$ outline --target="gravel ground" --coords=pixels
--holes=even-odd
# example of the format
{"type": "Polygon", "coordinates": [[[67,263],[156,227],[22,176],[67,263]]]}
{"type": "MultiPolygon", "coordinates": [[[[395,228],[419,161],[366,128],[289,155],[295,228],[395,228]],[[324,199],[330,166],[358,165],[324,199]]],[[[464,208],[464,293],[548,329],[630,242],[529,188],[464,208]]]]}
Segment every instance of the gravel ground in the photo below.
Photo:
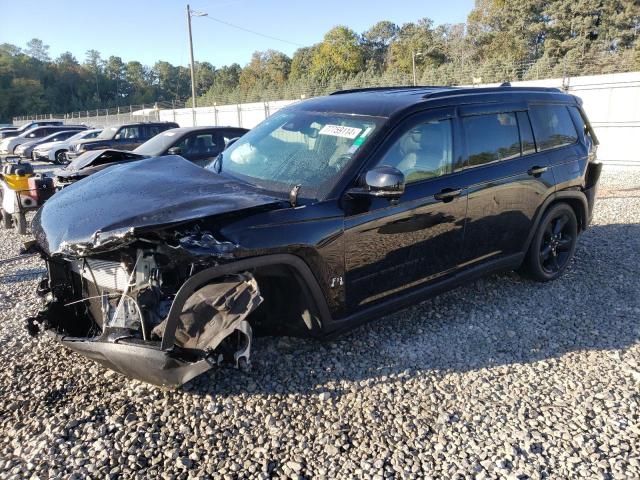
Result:
{"type": "Polygon", "coordinates": [[[166,390],[123,378],[43,338],[36,341],[27,336],[21,318],[38,310],[34,289],[43,265],[37,258],[16,258],[21,240],[13,233],[0,230],[0,476],[6,478],[263,478],[274,477],[313,478],[640,478],[640,426],[639,422],[640,348],[640,171],[605,173],[592,227],[582,237],[574,261],[561,281],[537,285],[510,273],[489,277],[362,327],[332,342],[269,338],[256,341],[251,373],[226,369],[205,374],[178,390],[166,390]]]}

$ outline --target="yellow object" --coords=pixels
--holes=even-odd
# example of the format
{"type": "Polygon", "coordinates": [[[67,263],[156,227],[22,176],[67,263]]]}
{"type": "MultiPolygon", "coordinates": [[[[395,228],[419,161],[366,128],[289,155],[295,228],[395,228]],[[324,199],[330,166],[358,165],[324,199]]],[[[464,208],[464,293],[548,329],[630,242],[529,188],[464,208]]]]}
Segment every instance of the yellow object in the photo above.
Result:
{"type": "Polygon", "coordinates": [[[9,174],[11,175],[3,175],[3,177],[10,189],[17,191],[27,190],[29,189],[28,182],[29,177],[33,176],[33,174],[29,174],[21,175],[9,174]]]}

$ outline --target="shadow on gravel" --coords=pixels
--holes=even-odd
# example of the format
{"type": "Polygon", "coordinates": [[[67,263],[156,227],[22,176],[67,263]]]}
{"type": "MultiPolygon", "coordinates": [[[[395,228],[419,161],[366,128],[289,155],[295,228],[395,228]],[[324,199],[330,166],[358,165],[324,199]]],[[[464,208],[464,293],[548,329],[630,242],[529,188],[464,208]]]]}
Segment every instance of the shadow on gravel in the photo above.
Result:
{"type": "Polygon", "coordinates": [[[618,224],[591,227],[581,238],[574,261],[559,281],[543,284],[525,280],[515,273],[494,275],[363,326],[333,341],[267,338],[257,339],[254,350],[252,371],[246,374],[233,369],[212,370],[181,387],[192,394],[222,396],[246,392],[259,394],[288,393],[316,394],[328,390],[339,396],[341,382],[357,382],[369,386],[395,380],[400,376],[407,381],[418,374],[430,373],[435,375],[483,369],[500,365],[525,364],[558,357],[573,351],[624,349],[640,340],[640,279],[638,261],[640,257],[640,224],[618,224]]]}
{"type": "Polygon", "coordinates": [[[46,273],[46,270],[41,268],[32,268],[28,269],[23,269],[17,270],[15,274],[4,275],[0,276],[0,284],[13,283],[17,283],[22,282],[26,280],[31,280],[40,276],[46,273]]]}

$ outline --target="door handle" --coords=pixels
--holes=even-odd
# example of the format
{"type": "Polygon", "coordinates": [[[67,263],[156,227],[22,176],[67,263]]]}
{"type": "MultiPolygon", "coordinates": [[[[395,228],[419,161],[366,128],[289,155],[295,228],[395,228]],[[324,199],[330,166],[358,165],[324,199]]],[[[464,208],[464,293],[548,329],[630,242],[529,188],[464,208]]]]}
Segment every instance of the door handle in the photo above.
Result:
{"type": "Polygon", "coordinates": [[[439,201],[448,202],[461,195],[462,189],[455,189],[445,188],[441,192],[434,194],[434,198],[439,201]]]}
{"type": "Polygon", "coordinates": [[[527,171],[528,174],[532,176],[536,176],[541,174],[547,171],[549,167],[547,166],[541,166],[543,167],[538,166],[534,166],[527,171]]]}

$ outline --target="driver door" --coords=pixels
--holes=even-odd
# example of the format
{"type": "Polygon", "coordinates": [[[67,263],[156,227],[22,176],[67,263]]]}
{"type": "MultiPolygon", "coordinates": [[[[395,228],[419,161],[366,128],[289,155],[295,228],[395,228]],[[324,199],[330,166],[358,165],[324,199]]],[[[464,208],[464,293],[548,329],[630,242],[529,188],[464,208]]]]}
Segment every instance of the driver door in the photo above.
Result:
{"type": "Polygon", "coordinates": [[[396,167],[405,174],[405,193],[397,200],[379,198],[349,199],[346,203],[345,230],[346,301],[349,314],[366,306],[382,301],[387,297],[444,277],[455,272],[461,259],[467,201],[458,161],[460,149],[454,140],[455,117],[452,109],[444,109],[416,114],[402,123],[387,141],[368,169],[384,165],[396,167]]]}

